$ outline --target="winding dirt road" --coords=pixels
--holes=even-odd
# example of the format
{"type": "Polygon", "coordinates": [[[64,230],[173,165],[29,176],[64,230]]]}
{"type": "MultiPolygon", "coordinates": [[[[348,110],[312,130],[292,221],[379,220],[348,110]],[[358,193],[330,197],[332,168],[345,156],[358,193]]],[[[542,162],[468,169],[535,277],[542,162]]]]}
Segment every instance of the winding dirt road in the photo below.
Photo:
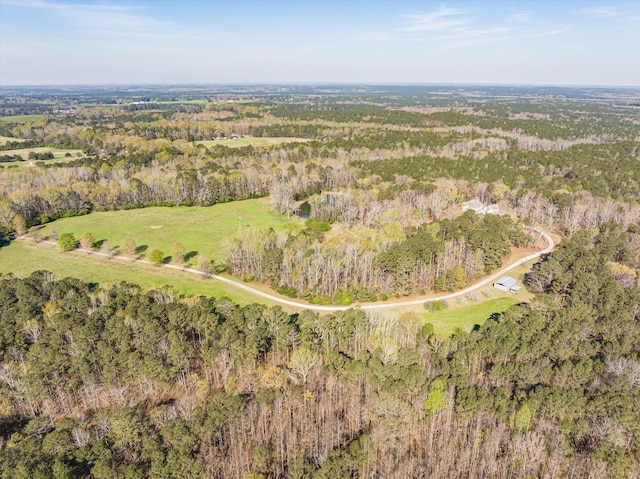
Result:
{"type": "MultiPolygon", "coordinates": [[[[278,303],[298,308],[311,310],[332,312],[356,308],[367,310],[387,309],[424,304],[424,303],[455,298],[467,294],[492,282],[506,273],[522,264],[548,253],[555,247],[555,243],[548,233],[537,228],[531,228],[534,232],[545,238],[548,246],[543,250],[527,256],[503,268],[486,278],[462,290],[453,293],[432,297],[412,300],[392,302],[356,304],[345,306],[331,306],[310,304],[291,300],[255,289],[242,283],[219,275],[211,274],[192,268],[187,268],[170,264],[160,266],[162,267],[187,272],[211,278],[224,283],[278,303]]],[[[120,256],[111,256],[100,252],[79,248],[74,251],[80,251],[99,256],[130,262],[131,259],[120,256]]],[[[57,246],[57,242],[46,240],[41,243],[57,246]]],[[[146,260],[135,260],[136,263],[153,264],[146,260]]],[[[18,238],[22,240],[27,240],[26,236],[18,238]]]]}

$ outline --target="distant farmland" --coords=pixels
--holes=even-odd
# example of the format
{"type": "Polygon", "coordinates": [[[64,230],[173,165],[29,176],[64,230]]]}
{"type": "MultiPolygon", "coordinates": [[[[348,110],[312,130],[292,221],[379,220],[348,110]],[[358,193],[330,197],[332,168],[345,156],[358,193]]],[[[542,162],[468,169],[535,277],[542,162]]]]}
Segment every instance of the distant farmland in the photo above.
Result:
{"type": "MultiPolygon", "coordinates": [[[[82,150],[76,149],[64,149],[45,147],[36,147],[34,148],[27,148],[8,150],[0,150],[0,156],[20,157],[25,161],[9,162],[1,162],[0,165],[30,165],[36,162],[42,161],[45,162],[54,162],[69,161],[84,156],[82,150]],[[53,154],[53,158],[44,160],[33,159],[29,159],[29,152],[40,154],[49,152],[53,154]]],[[[13,139],[7,140],[12,141],[13,139]]]]}
{"type": "MultiPolygon", "coordinates": [[[[4,145],[9,142],[22,142],[26,141],[26,140],[19,138],[8,137],[4,136],[0,136],[0,145],[4,145]]],[[[0,153],[1,154],[3,154],[4,153],[0,153]]]]}
{"type": "Polygon", "coordinates": [[[45,117],[42,115],[19,115],[15,116],[10,116],[0,117],[0,122],[9,123],[24,123],[32,121],[36,121],[45,117]]]}

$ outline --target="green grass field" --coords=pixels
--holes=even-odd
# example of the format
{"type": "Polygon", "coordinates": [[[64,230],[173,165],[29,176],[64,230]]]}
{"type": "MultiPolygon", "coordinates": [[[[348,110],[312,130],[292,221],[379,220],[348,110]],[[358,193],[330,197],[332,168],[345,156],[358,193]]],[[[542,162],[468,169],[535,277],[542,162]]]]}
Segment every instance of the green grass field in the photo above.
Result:
{"type": "MultiPolygon", "coordinates": [[[[458,328],[469,332],[476,324],[481,325],[494,313],[504,312],[510,305],[529,302],[536,296],[523,287],[517,294],[497,290],[489,284],[472,291],[475,301],[468,296],[464,296],[462,300],[456,298],[447,300],[448,308],[438,311],[425,311],[424,304],[398,308],[400,312],[412,312],[422,317],[425,322],[433,323],[436,334],[443,336],[449,336],[458,328]],[[482,292],[486,291],[488,295],[482,292]]],[[[524,274],[531,271],[532,267],[538,260],[531,260],[511,270],[504,274],[515,278],[521,286],[524,274]]]]}
{"type": "MultiPolygon", "coordinates": [[[[20,142],[24,142],[25,140],[20,138],[16,138],[3,136],[0,135],[0,145],[4,145],[9,142],[11,141],[20,142]]],[[[3,154],[0,150],[0,155],[3,154]]]]}
{"type": "Polygon", "coordinates": [[[239,138],[235,140],[210,140],[194,142],[194,144],[206,146],[208,148],[216,145],[220,145],[232,148],[238,148],[250,145],[258,147],[264,147],[268,146],[294,142],[306,142],[310,140],[303,138],[282,138],[272,137],[250,138],[245,137],[243,138],[239,138]]]}
{"type": "Polygon", "coordinates": [[[37,147],[33,148],[26,148],[0,151],[0,156],[9,155],[19,155],[26,161],[22,162],[2,163],[2,165],[9,166],[7,165],[30,166],[38,161],[36,160],[29,160],[28,156],[30,152],[41,153],[49,152],[53,153],[54,157],[53,159],[45,160],[40,160],[46,163],[51,162],[67,162],[84,156],[82,150],[76,149],[64,149],[45,147],[37,147]],[[66,156],[68,154],[72,155],[70,157],[66,156]]]}
{"type": "Polygon", "coordinates": [[[17,123],[24,123],[32,121],[36,121],[41,119],[45,116],[41,115],[19,115],[15,116],[10,116],[0,117],[0,122],[4,122],[6,123],[10,122],[17,123]]]}
{"type": "MultiPolygon", "coordinates": [[[[468,332],[476,325],[482,325],[493,313],[501,313],[508,309],[512,305],[522,302],[524,298],[510,293],[511,296],[504,296],[486,300],[485,296],[479,292],[477,294],[478,301],[467,301],[465,305],[457,307],[453,307],[443,310],[424,313],[424,317],[427,322],[433,324],[436,334],[443,336],[449,336],[455,332],[458,328],[468,332]]],[[[456,300],[449,300],[449,304],[454,304],[456,300]]]]}
{"type": "Polygon", "coordinates": [[[195,264],[197,254],[203,254],[218,261],[224,260],[225,255],[224,250],[225,242],[238,232],[239,225],[243,228],[268,228],[281,229],[288,225],[292,227],[303,222],[296,218],[289,219],[275,214],[269,210],[268,198],[256,199],[217,204],[210,207],[157,207],[120,211],[97,212],[84,216],[61,219],[46,225],[40,232],[42,237],[57,233],[72,233],[79,239],[83,232],[90,231],[97,240],[108,240],[111,247],[116,247],[126,235],[131,236],[138,246],[147,246],[147,253],[156,247],[169,256],[174,243],[179,242],[185,246],[187,252],[197,252],[190,263],[195,264]]]}
{"type": "Polygon", "coordinates": [[[134,264],[114,259],[108,259],[80,252],[63,253],[55,246],[18,241],[14,241],[9,246],[0,248],[0,274],[12,273],[20,277],[24,277],[37,270],[50,270],[57,279],[72,277],[88,282],[103,284],[112,284],[122,281],[138,284],[145,289],[152,289],[170,285],[185,295],[204,295],[219,298],[225,296],[242,305],[258,302],[272,307],[274,303],[220,282],[189,273],[155,267],[138,263],[134,264]]]}

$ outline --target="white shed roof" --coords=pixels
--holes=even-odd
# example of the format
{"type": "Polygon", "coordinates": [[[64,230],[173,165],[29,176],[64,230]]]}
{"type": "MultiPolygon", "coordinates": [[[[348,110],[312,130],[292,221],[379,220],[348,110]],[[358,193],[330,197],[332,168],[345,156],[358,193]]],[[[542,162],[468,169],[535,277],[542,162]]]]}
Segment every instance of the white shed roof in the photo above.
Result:
{"type": "Polygon", "coordinates": [[[513,278],[509,276],[505,276],[500,278],[494,283],[503,287],[509,289],[515,286],[516,286],[516,279],[513,278]]]}

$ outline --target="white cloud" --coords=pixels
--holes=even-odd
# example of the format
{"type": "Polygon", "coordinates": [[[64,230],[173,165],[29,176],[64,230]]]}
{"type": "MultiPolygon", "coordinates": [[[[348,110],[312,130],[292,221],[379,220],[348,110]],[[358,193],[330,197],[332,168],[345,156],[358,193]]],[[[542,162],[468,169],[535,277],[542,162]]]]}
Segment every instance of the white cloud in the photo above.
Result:
{"type": "Polygon", "coordinates": [[[467,22],[462,16],[467,12],[460,9],[447,7],[443,5],[433,12],[427,12],[420,14],[414,14],[406,15],[409,19],[408,23],[402,30],[410,32],[422,32],[447,31],[452,29],[461,28],[465,26],[467,22]]]}
{"type": "Polygon", "coordinates": [[[521,39],[546,37],[559,34],[568,30],[565,26],[554,26],[542,25],[532,22],[532,13],[528,11],[514,11],[510,14],[505,13],[504,17],[492,16],[490,25],[471,10],[452,8],[442,5],[438,9],[420,14],[404,15],[410,19],[401,30],[415,35],[410,41],[421,41],[437,39],[445,41],[449,47],[457,48],[486,43],[513,41],[521,39]]]}
{"type": "Polygon", "coordinates": [[[452,29],[449,35],[446,35],[445,38],[458,40],[467,39],[473,39],[484,38],[488,40],[493,40],[504,37],[507,33],[511,32],[511,28],[505,27],[479,28],[465,27],[464,28],[452,29]]]}
{"type": "Polygon", "coordinates": [[[71,3],[56,2],[44,0],[2,0],[1,4],[16,6],[48,13],[60,17],[79,29],[99,35],[141,35],[158,33],[170,26],[170,23],[161,21],[144,14],[143,9],[139,7],[107,4],[71,3]]]}
{"type": "Polygon", "coordinates": [[[622,12],[617,8],[606,6],[601,7],[597,7],[585,8],[579,10],[580,13],[599,18],[609,18],[618,17],[622,16],[622,12]]]}
{"type": "MultiPolygon", "coordinates": [[[[436,35],[438,38],[449,41],[465,41],[465,46],[470,41],[481,40],[482,42],[495,41],[502,38],[511,31],[511,27],[501,26],[478,26],[473,23],[474,19],[470,16],[468,11],[456,8],[452,8],[442,5],[437,10],[420,14],[405,15],[409,18],[409,22],[401,30],[418,34],[436,35]]],[[[460,46],[457,44],[452,44],[452,46],[460,46]]]]}
{"type": "Polygon", "coordinates": [[[527,11],[522,11],[524,12],[512,12],[508,19],[514,22],[527,23],[531,21],[531,12],[527,11]]]}

